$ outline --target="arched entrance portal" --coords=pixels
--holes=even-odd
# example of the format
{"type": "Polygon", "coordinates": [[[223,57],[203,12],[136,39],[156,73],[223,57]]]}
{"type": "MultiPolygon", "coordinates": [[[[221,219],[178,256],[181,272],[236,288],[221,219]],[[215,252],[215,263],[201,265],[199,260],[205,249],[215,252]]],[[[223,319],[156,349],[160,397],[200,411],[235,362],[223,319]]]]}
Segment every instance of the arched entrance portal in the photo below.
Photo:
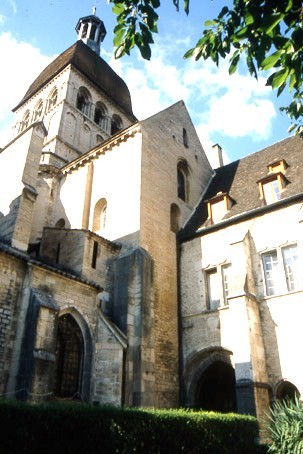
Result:
{"type": "Polygon", "coordinates": [[[64,398],[72,398],[76,399],[81,397],[81,392],[84,349],[84,343],[81,330],[74,317],[69,314],[65,314],[59,318],[56,351],[55,376],[54,393],[57,397],[64,398]]]}
{"type": "Polygon", "coordinates": [[[232,366],[222,361],[218,360],[208,366],[201,376],[197,384],[195,400],[197,406],[203,410],[223,412],[236,412],[235,374],[234,370],[232,366]]]}

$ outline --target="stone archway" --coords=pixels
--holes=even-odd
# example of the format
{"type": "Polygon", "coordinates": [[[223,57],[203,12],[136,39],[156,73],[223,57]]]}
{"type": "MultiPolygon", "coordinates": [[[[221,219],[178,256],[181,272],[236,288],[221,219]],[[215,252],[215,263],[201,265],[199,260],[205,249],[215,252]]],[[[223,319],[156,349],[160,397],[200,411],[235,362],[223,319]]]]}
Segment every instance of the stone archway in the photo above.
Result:
{"type": "Polygon", "coordinates": [[[184,374],[186,394],[186,398],[185,404],[193,408],[198,408],[210,411],[233,412],[237,411],[236,400],[236,388],[235,373],[231,358],[232,353],[221,348],[212,347],[204,350],[194,355],[188,363],[184,374]]]}
{"type": "Polygon", "coordinates": [[[300,397],[300,393],[296,386],[292,383],[286,380],[283,380],[278,384],[276,392],[276,398],[281,401],[285,400],[289,400],[294,401],[296,397],[300,397]]]}
{"type": "Polygon", "coordinates": [[[236,412],[236,406],[235,377],[235,372],[232,366],[220,360],[212,363],[202,374],[197,384],[195,400],[196,406],[204,410],[210,411],[227,412],[236,412]]]}

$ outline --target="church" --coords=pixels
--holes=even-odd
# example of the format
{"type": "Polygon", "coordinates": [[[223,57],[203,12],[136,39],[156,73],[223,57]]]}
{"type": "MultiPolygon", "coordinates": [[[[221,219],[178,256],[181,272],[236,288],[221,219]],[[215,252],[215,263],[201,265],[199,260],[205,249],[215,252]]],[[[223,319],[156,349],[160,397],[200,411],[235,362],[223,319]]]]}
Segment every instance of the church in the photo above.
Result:
{"type": "Polygon", "coordinates": [[[30,86],[14,110],[15,122],[12,140],[0,149],[0,396],[34,402],[70,400],[99,404],[168,408],[181,406],[198,409],[251,414],[261,418],[273,400],[303,394],[303,367],[299,361],[303,339],[303,179],[303,141],[298,137],[290,138],[230,164],[223,165],[221,146],[213,146],[219,167],[211,168],[183,100],[141,122],[133,113],[130,93],[126,84],[99,55],[106,30],[102,20],[93,14],[80,19],[76,26],[78,40],[47,66],[30,86]]]}

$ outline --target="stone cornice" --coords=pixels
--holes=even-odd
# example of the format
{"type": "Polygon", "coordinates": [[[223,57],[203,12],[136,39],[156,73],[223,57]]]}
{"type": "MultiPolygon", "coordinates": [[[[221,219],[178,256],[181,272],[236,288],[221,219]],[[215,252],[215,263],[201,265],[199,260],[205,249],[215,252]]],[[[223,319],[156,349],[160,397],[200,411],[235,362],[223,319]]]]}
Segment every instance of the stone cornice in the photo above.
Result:
{"type": "Polygon", "coordinates": [[[134,137],[141,130],[139,122],[137,122],[124,130],[116,134],[112,137],[101,144],[95,147],[86,153],[61,168],[62,174],[65,175],[71,173],[84,166],[96,159],[101,155],[103,155],[117,145],[127,141],[130,137],[134,137]]]}

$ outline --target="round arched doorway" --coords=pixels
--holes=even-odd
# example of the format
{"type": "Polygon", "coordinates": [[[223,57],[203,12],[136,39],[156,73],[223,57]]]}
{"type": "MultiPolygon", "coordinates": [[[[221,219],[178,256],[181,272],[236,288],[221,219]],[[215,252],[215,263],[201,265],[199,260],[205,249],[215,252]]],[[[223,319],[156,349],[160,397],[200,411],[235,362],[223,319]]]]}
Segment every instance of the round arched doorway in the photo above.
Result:
{"type": "Polygon", "coordinates": [[[294,385],[290,382],[286,380],[283,381],[279,383],[276,394],[277,399],[281,401],[286,400],[290,400],[294,401],[296,397],[300,397],[300,394],[298,390],[295,385],[294,385]]]}
{"type": "Polygon", "coordinates": [[[197,384],[196,390],[195,401],[197,407],[207,411],[228,412],[236,412],[235,372],[232,366],[223,361],[217,360],[207,367],[202,374],[197,384]]]}
{"type": "Polygon", "coordinates": [[[81,392],[84,349],[84,343],[82,333],[80,328],[73,316],[69,314],[65,314],[60,317],[58,323],[58,328],[56,348],[55,378],[54,385],[54,395],[60,398],[81,398],[81,392]]]}

